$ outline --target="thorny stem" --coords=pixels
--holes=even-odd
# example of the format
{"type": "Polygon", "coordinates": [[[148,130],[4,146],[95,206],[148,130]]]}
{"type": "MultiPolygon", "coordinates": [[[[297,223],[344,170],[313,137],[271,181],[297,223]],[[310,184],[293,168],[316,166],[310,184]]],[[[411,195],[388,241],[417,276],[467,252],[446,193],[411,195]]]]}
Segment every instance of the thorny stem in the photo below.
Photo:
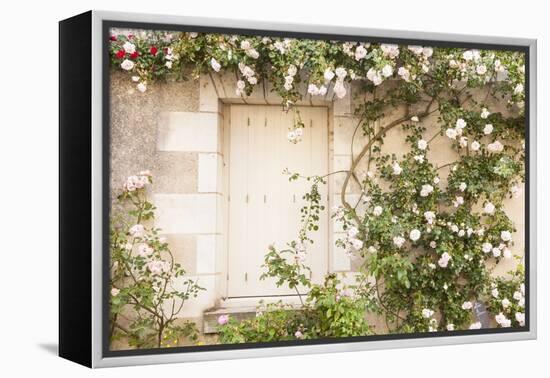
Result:
{"type": "MultiPolygon", "coordinates": [[[[340,197],[342,205],[349,211],[357,224],[357,226],[361,228],[361,221],[351,206],[347,201],[345,196],[347,187],[352,176],[360,162],[369,151],[374,142],[382,138],[388,131],[397,126],[410,119],[410,115],[408,111],[404,116],[393,121],[380,129],[369,141],[363,148],[356,158],[353,159],[349,170],[342,186],[340,197]]],[[[436,98],[432,98],[428,104],[424,112],[417,115],[420,119],[430,114],[430,108],[436,98]]]]}

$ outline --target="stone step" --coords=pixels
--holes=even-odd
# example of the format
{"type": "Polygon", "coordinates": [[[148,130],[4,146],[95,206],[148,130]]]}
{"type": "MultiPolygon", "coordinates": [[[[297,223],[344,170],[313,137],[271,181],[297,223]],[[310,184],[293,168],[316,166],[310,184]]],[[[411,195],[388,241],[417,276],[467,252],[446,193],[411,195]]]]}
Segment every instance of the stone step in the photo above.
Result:
{"type": "Polygon", "coordinates": [[[218,333],[218,320],[219,316],[224,315],[229,315],[230,317],[239,321],[252,318],[256,316],[256,306],[244,306],[242,307],[224,307],[216,308],[208,310],[203,313],[203,334],[209,334],[218,333]]]}

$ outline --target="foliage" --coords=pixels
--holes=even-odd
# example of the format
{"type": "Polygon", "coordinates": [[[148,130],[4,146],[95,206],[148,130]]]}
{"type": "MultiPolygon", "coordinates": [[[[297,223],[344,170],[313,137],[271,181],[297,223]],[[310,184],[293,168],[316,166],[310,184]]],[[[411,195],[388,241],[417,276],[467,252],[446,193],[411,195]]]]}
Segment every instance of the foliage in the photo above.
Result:
{"type": "Polygon", "coordinates": [[[518,270],[509,272],[511,279],[506,279],[502,277],[496,277],[491,282],[489,297],[488,308],[491,313],[496,314],[495,319],[499,327],[521,327],[525,325],[525,284],[524,269],[521,264],[518,270]]]}
{"type": "Polygon", "coordinates": [[[124,212],[113,216],[111,223],[110,246],[111,259],[110,296],[110,337],[112,342],[123,337],[130,345],[137,348],[166,347],[177,345],[180,340],[187,339],[195,341],[198,335],[195,325],[190,322],[176,323],[177,317],[188,299],[197,296],[201,288],[192,280],[185,277],[185,271],[179,263],[175,263],[168,244],[159,234],[160,229],[149,227],[145,224],[154,218],[155,207],[146,199],[146,186],[152,183],[152,178],[147,170],[138,175],[129,177],[124,185],[124,189],[117,199],[124,212]]]}
{"type": "MultiPolygon", "coordinates": [[[[512,280],[491,278],[491,268],[502,260],[512,258],[514,224],[503,209],[504,199],[518,197],[525,177],[525,55],[521,52],[421,46],[195,33],[175,33],[169,43],[171,52],[178,62],[170,70],[156,71],[157,64],[150,58],[127,70],[132,76],[135,70],[148,80],[184,74],[184,67],[193,67],[192,77],[232,71],[237,77],[236,95],[246,97],[263,81],[269,82],[287,110],[306,96],[344,98],[352,86],[367,94],[354,110],[356,124],[351,143],[352,159],[348,168],[320,177],[311,177],[311,190],[304,198],[308,204],[301,210],[302,225],[297,238],[281,250],[271,245],[265,258],[266,277],[276,278],[277,285],[295,289],[302,301],[303,290],[309,291],[301,312],[273,308],[253,320],[237,323],[233,320],[221,327],[222,339],[238,342],[267,338],[290,339],[298,326],[304,338],[367,333],[360,311],[383,314],[389,332],[417,332],[477,328],[470,305],[477,300],[486,302],[500,324],[520,325],[514,314],[520,313],[519,300],[504,308],[490,294],[492,285],[507,296],[513,296],[523,279],[517,272],[512,280]],[[337,241],[337,245],[362,262],[357,287],[352,288],[353,302],[367,307],[360,310],[334,290],[332,275],[323,285],[312,285],[306,261],[310,233],[317,231],[320,212],[325,210],[319,202],[319,187],[332,174],[344,175],[340,205],[331,212],[347,233],[337,241]],[[385,152],[384,141],[388,133],[398,128],[403,131],[408,148],[402,156],[385,152]],[[446,145],[453,160],[439,165],[433,161],[436,140],[439,148],[446,145]],[[359,188],[360,199],[352,204],[345,195],[353,185],[359,188]],[[347,316],[342,324],[333,316],[343,309],[347,316]],[[307,93],[300,92],[300,83],[306,83],[307,93]],[[338,330],[331,330],[327,321],[334,322],[338,330]],[[506,104],[506,109],[496,108],[495,104],[506,104]],[[266,324],[274,324],[272,332],[266,324]]],[[[295,126],[287,138],[293,143],[299,142],[302,126],[297,112],[295,126]]],[[[147,37],[137,42],[138,50],[146,51],[156,37],[147,37]]],[[[111,53],[113,68],[125,69],[113,54],[119,47],[118,36],[111,53]]],[[[304,178],[298,173],[290,173],[290,180],[304,178]]]]}
{"type": "Polygon", "coordinates": [[[220,343],[266,342],[287,340],[344,337],[368,335],[371,331],[365,318],[365,310],[370,304],[366,297],[355,294],[356,286],[344,286],[334,273],[326,276],[324,285],[312,285],[306,300],[300,308],[295,308],[289,305],[285,305],[280,302],[273,304],[261,305],[255,318],[241,321],[230,318],[227,323],[219,324],[220,343]]]}

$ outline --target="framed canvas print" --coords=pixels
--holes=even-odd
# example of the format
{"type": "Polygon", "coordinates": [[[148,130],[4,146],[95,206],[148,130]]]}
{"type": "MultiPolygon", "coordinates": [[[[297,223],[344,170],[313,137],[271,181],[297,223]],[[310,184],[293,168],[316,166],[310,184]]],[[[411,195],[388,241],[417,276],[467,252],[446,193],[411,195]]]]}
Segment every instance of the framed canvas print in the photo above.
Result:
{"type": "Polygon", "coordinates": [[[92,11],[60,22],[60,356],[95,367],[278,355],[527,339],[536,337],[536,171],[535,150],[536,40],[266,23],[92,11]]]}

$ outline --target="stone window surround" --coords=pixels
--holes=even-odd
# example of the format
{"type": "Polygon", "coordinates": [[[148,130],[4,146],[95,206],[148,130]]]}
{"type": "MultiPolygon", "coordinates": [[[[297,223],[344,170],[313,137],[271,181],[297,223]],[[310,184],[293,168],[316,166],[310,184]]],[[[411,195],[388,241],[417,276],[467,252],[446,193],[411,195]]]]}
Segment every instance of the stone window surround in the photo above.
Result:
{"type": "MultiPolygon", "coordinates": [[[[224,117],[231,104],[270,105],[282,106],[280,97],[272,91],[269,83],[260,83],[254,92],[248,97],[240,97],[235,94],[237,78],[231,74],[209,74],[200,76],[199,113],[215,114],[222,126],[221,135],[217,136],[223,140],[216,145],[220,148],[217,152],[223,165],[226,144],[222,141],[229,136],[224,117]]],[[[349,161],[351,154],[335,154],[334,147],[335,128],[342,127],[344,123],[353,119],[351,105],[351,98],[349,87],[347,96],[341,99],[335,97],[331,86],[326,96],[322,97],[305,95],[303,100],[296,104],[302,106],[326,106],[329,110],[329,172],[346,167],[338,167],[338,162],[349,161]]],[[[334,226],[333,222],[329,222],[329,272],[348,272],[352,270],[350,259],[343,251],[334,246],[335,241],[343,231],[334,226]]],[[[216,291],[219,299],[226,299],[226,272],[228,253],[223,237],[227,232],[225,228],[220,231],[222,248],[216,248],[216,253],[223,255],[221,259],[217,257],[216,276],[216,291]]],[[[335,204],[339,203],[339,192],[335,191],[340,186],[335,183],[336,178],[332,178],[329,182],[329,209],[335,204]]],[[[218,224],[224,224],[228,217],[227,210],[222,201],[218,201],[216,215],[218,224]]],[[[219,194],[224,198],[225,184],[222,182],[219,194]]],[[[199,164],[199,192],[201,184],[201,168],[199,164]]],[[[197,263],[201,258],[201,251],[197,250],[197,263]]],[[[302,93],[306,92],[305,88],[306,84],[302,83],[302,93]]],[[[223,177],[224,181],[227,175],[224,168],[223,177]]],[[[349,196],[358,196],[353,194],[349,196]]]]}

